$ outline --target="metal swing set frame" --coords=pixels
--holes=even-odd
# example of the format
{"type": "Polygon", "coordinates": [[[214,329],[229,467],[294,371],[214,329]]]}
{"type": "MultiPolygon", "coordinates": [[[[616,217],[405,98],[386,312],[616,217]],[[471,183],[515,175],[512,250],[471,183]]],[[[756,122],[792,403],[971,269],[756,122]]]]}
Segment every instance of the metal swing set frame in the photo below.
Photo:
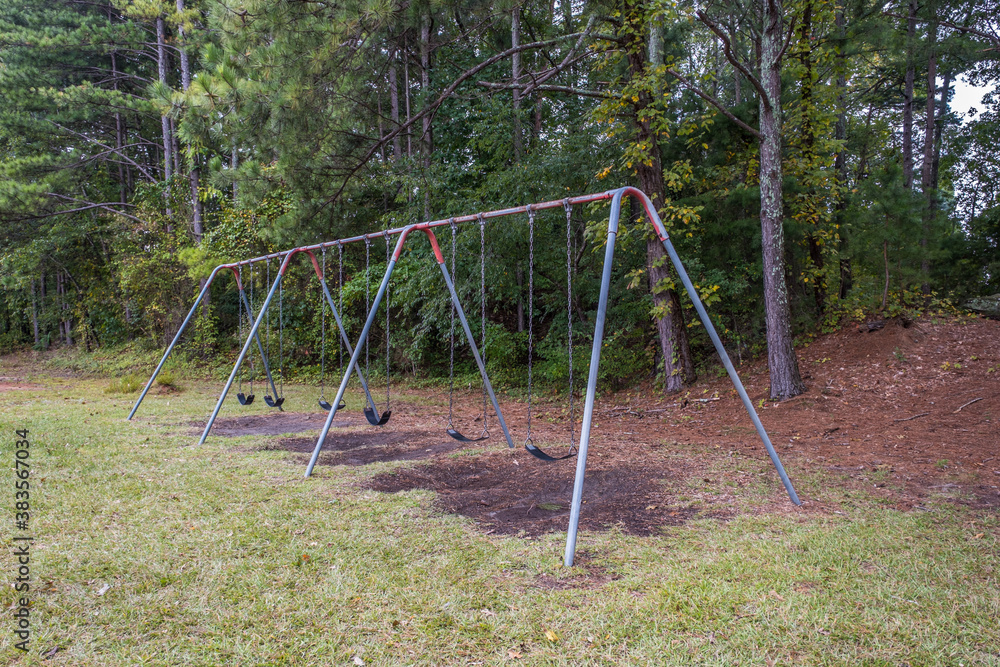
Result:
{"type": "Polygon", "coordinates": [[[565,567],[572,566],[574,561],[597,384],[616,242],[623,198],[630,196],[643,207],[647,220],[663,245],[709,336],[792,502],[799,506],[801,502],[713,324],[670,239],[655,207],[645,193],[632,186],[598,193],[439,220],[417,223],[398,228],[301,247],[215,267],[128,416],[133,417],[218,273],[225,268],[233,272],[244,308],[253,322],[236,362],[199,441],[203,444],[252,345],[256,341],[268,381],[277,395],[263,348],[257,334],[292,259],[299,253],[305,253],[310,259],[350,358],[305,472],[305,478],[311,476],[335,416],[343,400],[352,371],[356,370],[370,409],[379,414],[358,363],[373,323],[405,244],[412,232],[423,232],[427,237],[482,378],[483,383],[509,448],[513,449],[514,445],[454,284],[434,232],[435,228],[522,214],[532,216],[539,211],[611,200],[604,259],[580,435],[578,442],[576,471],[564,558],[565,567]],[[358,339],[352,348],[321,268],[312,251],[392,237],[398,238],[358,339]],[[281,259],[281,267],[255,319],[239,276],[239,267],[273,259],[281,259]]]}

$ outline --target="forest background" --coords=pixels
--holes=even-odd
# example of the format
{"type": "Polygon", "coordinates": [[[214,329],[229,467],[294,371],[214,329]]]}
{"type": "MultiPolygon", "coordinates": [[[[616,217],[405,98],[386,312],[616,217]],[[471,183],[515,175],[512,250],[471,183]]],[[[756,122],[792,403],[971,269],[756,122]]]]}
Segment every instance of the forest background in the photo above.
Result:
{"type": "MultiPolygon", "coordinates": [[[[731,354],[740,361],[767,353],[773,398],[792,396],[804,390],[792,349],[796,338],[874,315],[905,318],[1000,291],[1000,95],[1000,7],[995,0],[634,2],[614,0],[528,2],[233,0],[0,0],[0,350],[62,347],[84,356],[100,350],[151,363],[176,331],[213,266],[273,251],[434,219],[634,185],[651,195],[731,354]],[[973,111],[951,109],[959,77],[991,91],[973,111]]],[[[679,390],[715,363],[710,343],[646,224],[625,224],[620,238],[601,378],[615,388],[651,379],[666,392],[679,390]]],[[[568,323],[572,325],[574,376],[586,375],[608,209],[578,206],[567,221],[564,211],[539,214],[534,247],[535,380],[563,388],[569,374],[568,323]]],[[[388,354],[390,374],[426,378],[448,377],[450,309],[427,243],[410,243],[391,285],[391,341],[378,317],[371,355],[388,354]]],[[[486,226],[486,358],[496,384],[523,386],[528,348],[528,228],[526,219],[486,226]]],[[[309,267],[295,265],[283,283],[281,372],[286,378],[316,379],[324,349],[319,289],[309,267]]],[[[177,359],[215,369],[208,361],[234,358],[243,332],[234,280],[216,281],[177,359]]],[[[378,242],[326,256],[331,288],[341,293],[349,335],[359,335],[368,284],[377,285],[385,268],[385,248],[378,242]]],[[[456,282],[475,331],[480,330],[480,232],[472,225],[459,230],[456,282]]],[[[242,276],[260,307],[268,270],[260,266],[242,276]]],[[[459,373],[472,371],[471,359],[459,352],[459,373]]]]}

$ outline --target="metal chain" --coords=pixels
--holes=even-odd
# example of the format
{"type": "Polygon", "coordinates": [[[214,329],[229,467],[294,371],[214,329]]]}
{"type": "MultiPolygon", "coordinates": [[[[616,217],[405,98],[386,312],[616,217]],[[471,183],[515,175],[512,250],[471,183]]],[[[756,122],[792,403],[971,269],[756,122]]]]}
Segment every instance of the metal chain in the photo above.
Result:
{"type": "MultiPolygon", "coordinates": [[[[249,308],[248,324],[252,328],[253,324],[252,320],[254,316],[254,278],[253,263],[251,262],[249,266],[250,270],[250,279],[249,308]]],[[[250,358],[250,393],[253,394],[253,385],[255,373],[255,366],[254,357],[251,353],[250,358]]]]}
{"type": "Polygon", "coordinates": [[[528,395],[527,418],[527,430],[525,444],[532,442],[531,432],[532,416],[532,387],[533,345],[533,277],[534,255],[534,235],[535,213],[529,204],[527,209],[529,221],[529,284],[528,307],[528,395]]]}
{"type": "Polygon", "coordinates": [[[285,369],[283,359],[283,277],[279,271],[278,279],[279,293],[279,358],[280,374],[279,378],[280,396],[283,396],[284,376],[285,369]]]}
{"type": "MultiPolygon", "coordinates": [[[[390,292],[389,281],[387,281],[385,292],[385,333],[386,355],[386,410],[390,410],[390,385],[389,381],[390,369],[390,292]]],[[[387,272],[391,257],[391,249],[389,233],[386,229],[383,233],[386,246],[386,258],[387,272]]]]}
{"type": "MultiPolygon", "coordinates": [[[[485,351],[486,345],[486,301],[485,278],[485,220],[482,213],[477,214],[480,229],[481,271],[480,297],[481,305],[481,336],[480,353],[484,368],[486,363],[485,351]]],[[[488,421],[486,384],[484,378],[483,389],[483,430],[484,434],[488,434],[488,421]]]]}
{"type": "MultiPolygon", "coordinates": [[[[271,353],[270,344],[271,322],[270,308],[268,308],[266,312],[266,343],[265,348],[267,357],[270,358],[270,351],[271,353]]],[[[266,287],[267,293],[270,294],[271,285],[270,276],[270,258],[266,258],[266,281],[267,279],[266,287]]]]}
{"type": "MultiPolygon", "coordinates": [[[[365,318],[369,317],[370,303],[370,247],[371,243],[367,235],[364,240],[366,249],[366,267],[365,271],[366,289],[365,295],[366,299],[365,318]]],[[[369,366],[369,344],[368,335],[365,338],[365,354],[366,360],[365,371],[365,375],[370,377],[369,366]]]]}
{"type": "Polygon", "coordinates": [[[568,198],[563,202],[566,213],[566,239],[567,261],[567,315],[569,379],[569,417],[570,451],[574,450],[574,401],[573,392],[574,388],[573,379],[573,343],[572,320],[572,248],[571,231],[572,205],[568,198]]]}
{"type": "MultiPolygon", "coordinates": [[[[343,293],[342,289],[343,283],[343,277],[342,244],[338,241],[338,304],[341,315],[343,318],[343,293]]],[[[343,350],[342,335],[337,335],[338,347],[338,355],[340,372],[343,373],[343,350]]]]}
{"type": "MultiPolygon", "coordinates": [[[[451,304],[450,313],[450,355],[449,378],[449,402],[448,425],[449,430],[453,428],[453,410],[454,376],[455,340],[455,314],[456,314],[454,302],[449,298],[451,304]]],[[[457,227],[454,218],[449,220],[451,231],[451,279],[454,285],[455,278],[456,242],[457,227]]]]}
{"type": "MultiPolygon", "coordinates": [[[[243,294],[242,265],[238,266],[237,278],[239,287],[238,292],[239,301],[238,306],[238,337],[240,345],[243,345],[242,337],[244,328],[243,324],[244,316],[244,305],[242,301],[243,294]]],[[[242,394],[242,385],[245,369],[241,367],[238,379],[238,391],[242,394]]]]}
{"type": "MultiPolygon", "coordinates": [[[[319,299],[320,297],[321,322],[321,400],[325,399],[325,347],[326,341],[325,324],[326,314],[325,316],[326,307],[322,285],[321,281],[319,299]]],[[[326,247],[322,247],[322,278],[325,282],[326,264],[326,247]]]]}

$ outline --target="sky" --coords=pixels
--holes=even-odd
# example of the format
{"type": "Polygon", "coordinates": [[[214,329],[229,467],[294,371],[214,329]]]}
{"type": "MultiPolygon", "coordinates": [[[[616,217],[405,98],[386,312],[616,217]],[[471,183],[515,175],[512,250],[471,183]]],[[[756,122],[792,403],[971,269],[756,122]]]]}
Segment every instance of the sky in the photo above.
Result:
{"type": "Polygon", "coordinates": [[[982,96],[989,91],[990,87],[976,87],[972,86],[966,81],[964,76],[959,76],[955,82],[954,87],[954,96],[951,103],[951,109],[956,113],[962,115],[964,121],[969,118],[968,113],[970,108],[975,108],[981,113],[984,109],[982,102],[982,96]]]}

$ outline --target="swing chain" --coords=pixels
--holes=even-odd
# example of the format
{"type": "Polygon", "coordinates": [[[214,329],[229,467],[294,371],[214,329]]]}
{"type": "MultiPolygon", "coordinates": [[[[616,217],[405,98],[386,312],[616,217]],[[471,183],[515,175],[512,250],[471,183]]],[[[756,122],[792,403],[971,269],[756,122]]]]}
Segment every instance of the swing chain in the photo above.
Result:
{"type": "MultiPolygon", "coordinates": [[[[367,317],[370,310],[370,252],[371,242],[369,238],[365,235],[366,261],[365,275],[366,283],[366,290],[365,294],[366,298],[365,305],[366,303],[365,312],[367,317]]],[[[367,335],[365,338],[365,375],[370,376],[369,368],[370,364],[369,355],[369,338],[367,335]]]]}
{"type": "Polygon", "coordinates": [[[568,352],[569,416],[569,425],[570,447],[571,452],[575,449],[574,438],[574,420],[573,347],[572,312],[572,239],[571,234],[572,212],[572,205],[569,199],[565,199],[563,203],[566,213],[566,239],[567,261],[567,314],[568,352]]]}
{"type": "Polygon", "coordinates": [[[326,247],[322,247],[322,278],[319,297],[320,298],[321,320],[321,391],[320,400],[325,400],[325,346],[326,342],[325,321],[326,317],[325,310],[326,310],[322,285],[325,280],[326,266],[326,247]]]}
{"type": "MultiPolygon", "coordinates": [[[[339,309],[343,318],[343,296],[342,291],[343,277],[342,244],[339,240],[337,244],[338,250],[338,302],[339,309]]],[[[343,345],[340,334],[337,336],[338,346],[338,355],[340,372],[343,373],[343,345]]]]}
{"type": "Polygon", "coordinates": [[[283,359],[283,275],[279,272],[278,279],[279,293],[279,342],[280,390],[280,396],[283,397],[284,375],[285,369],[283,359]]]}
{"type": "MultiPolygon", "coordinates": [[[[390,284],[387,280],[385,292],[385,333],[386,355],[386,411],[390,410],[390,385],[389,381],[390,367],[390,284]]],[[[387,229],[382,231],[386,246],[386,257],[387,271],[391,258],[391,250],[390,237],[387,229]]]]}
{"type": "MultiPolygon", "coordinates": [[[[243,324],[244,318],[244,304],[242,303],[243,293],[242,268],[242,264],[240,264],[237,272],[238,294],[238,337],[240,345],[243,345],[242,337],[244,328],[243,324]]],[[[242,395],[242,385],[245,369],[241,367],[238,380],[238,390],[242,395]]]]}
{"type": "Polygon", "coordinates": [[[534,236],[535,212],[529,204],[527,208],[529,223],[529,284],[528,307],[528,395],[527,418],[527,428],[525,444],[533,443],[531,432],[532,416],[532,379],[533,349],[533,278],[534,256],[534,236]]]}
{"type": "MultiPolygon", "coordinates": [[[[486,342],[486,301],[485,278],[486,274],[485,263],[485,219],[482,213],[478,213],[477,218],[479,223],[480,233],[480,266],[481,272],[480,291],[481,313],[481,358],[485,370],[486,360],[485,354],[486,342]]],[[[488,437],[488,407],[486,387],[484,380],[483,389],[483,435],[488,437]]]]}
{"type": "MultiPolygon", "coordinates": [[[[248,327],[253,328],[254,308],[254,279],[253,262],[249,263],[249,282],[250,286],[249,297],[248,327]]],[[[250,356],[250,367],[249,371],[250,385],[250,393],[253,394],[253,387],[255,372],[255,365],[254,356],[251,352],[250,356]]],[[[241,313],[242,311],[242,303],[241,305],[241,313]]],[[[243,269],[241,265],[240,270],[243,269]]]]}
{"type": "MultiPolygon", "coordinates": [[[[453,410],[454,376],[455,340],[455,305],[451,301],[450,316],[450,331],[449,335],[450,345],[449,388],[449,401],[448,428],[453,430],[453,410]]],[[[451,232],[451,278],[454,284],[455,278],[456,244],[457,226],[453,217],[449,221],[451,232]]]]}

